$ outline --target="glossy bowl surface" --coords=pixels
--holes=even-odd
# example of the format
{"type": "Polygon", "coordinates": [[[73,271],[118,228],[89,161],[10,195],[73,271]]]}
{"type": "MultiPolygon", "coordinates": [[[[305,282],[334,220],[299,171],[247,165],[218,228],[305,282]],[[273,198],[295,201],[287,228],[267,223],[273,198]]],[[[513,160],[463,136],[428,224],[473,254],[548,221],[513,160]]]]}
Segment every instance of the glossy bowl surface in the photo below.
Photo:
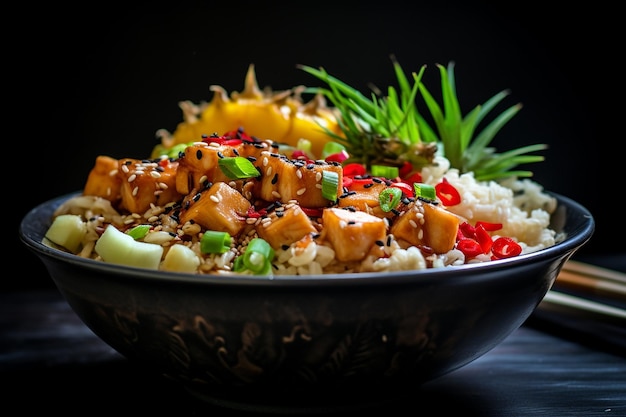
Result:
{"type": "Polygon", "coordinates": [[[19,231],[22,242],[44,262],[54,282],[76,314],[99,337],[130,360],[181,383],[195,398],[234,408],[273,411],[333,410],[364,406],[408,394],[423,383],[456,370],[490,351],[527,319],[551,287],[565,261],[591,238],[596,223],[587,209],[571,199],[552,193],[560,202],[551,226],[568,237],[553,247],[511,259],[487,263],[437,269],[379,274],[368,273],[312,276],[279,276],[272,278],[253,276],[204,276],[129,268],[81,258],[48,247],[41,243],[55,209],[74,193],[45,202],[31,210],[22,220],[19,231]]]}

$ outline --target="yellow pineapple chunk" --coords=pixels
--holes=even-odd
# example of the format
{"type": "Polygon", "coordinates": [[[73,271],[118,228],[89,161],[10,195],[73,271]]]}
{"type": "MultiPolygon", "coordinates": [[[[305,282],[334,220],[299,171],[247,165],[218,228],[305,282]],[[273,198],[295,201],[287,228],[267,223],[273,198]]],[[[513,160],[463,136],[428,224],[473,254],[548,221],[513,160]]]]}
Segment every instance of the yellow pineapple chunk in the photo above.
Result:
{"type": "Polygon", "coordinates": [[[125,158],[118,161],[118,175],[121,179],[121,207],[133,213],[143,213],[150,208],[151,204],[157,205],[164,205],[170,202],[179,200],[184,196],[176,191],[176,175],[178,163],[165,160],[165,163],[158,163],[157,160],[147,161],[129,158],[125,158]]]}
{"type": "Polygon", "coordinates": [[[192,197],[187,202],[190,206],[185,208],[181,215],[181,224],[192,221],[209,230],[227,232],[234,237],[239,234],[246,224],[246,216],[251,204],[248,200],[241,195],[237,190],[222,182],[217,182],[208,189],[192,197]]]}
{"type": "Polygon", "coordinates": [[[96,158],[95,164],[89,173],[86,183],[83,190],[83,194],[87,196],[96,196],[104,198],[115,204],[117,204],[121,198],[120,191],[122,179],[118,176],[118,160],[108,156],[101,155],[96,158]]]}
{"type": "Polygon", "coordinates": [[[335,251],[337,260],[346,262],[363,260],[369,254],[382,255],[380,247],[380,242],[385,242],[387,231],[387,224],[385,220],[367,213],[340,208],[328,208],[323,211],[322,219],[324,227],[322,239],[329,241],[335,251]]]}
{"type": "Polygon", "coordinates": [[[290,245],[294,242],[298,241],[309,234],[317,232],[317,230],[312,223],[310,219],[297,204],[286,205],[284,210],[275,210],[264,219],[256,229],[259,236],[268,242],[275,249],[285,245],[290,245]]]}
{"type": "Polygon", "coordinates": [[[418,200],[408,206],[408,208],[402,215],[395,219],[390,231],[398,241],[404,241],[410,245],[419,247],[423,246],[431,248],[435,253],[439,254],[447,252],[453,248],[455,243],[460,220],[456,215],[436,205],[418,200]]]}

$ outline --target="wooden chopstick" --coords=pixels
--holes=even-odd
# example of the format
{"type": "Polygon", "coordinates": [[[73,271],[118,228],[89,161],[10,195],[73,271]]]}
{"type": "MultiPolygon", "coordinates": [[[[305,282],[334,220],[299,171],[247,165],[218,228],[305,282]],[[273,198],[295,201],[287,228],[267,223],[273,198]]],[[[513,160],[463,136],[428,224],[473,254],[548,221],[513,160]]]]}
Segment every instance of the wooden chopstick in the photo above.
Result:
{"type": "Polygon", "coordinates": [[[616,271],[577,261],[568,260],[564,265],[556,280],[555,285],[561,287],[565,287],[602,296],[610,297],[622,300],[626,300],[626,274],[616,271]]]}
{"type": "Polygon", "coordinates": [[[626,310],[590,300],[552,290],[549,290],[540,305],[540,309],[548,309],[546,304],[550,304],[564,308],[568,308],[581,313],[602,316],[603,319],[616,320],[621,323],[626,323],[626,310]]]}

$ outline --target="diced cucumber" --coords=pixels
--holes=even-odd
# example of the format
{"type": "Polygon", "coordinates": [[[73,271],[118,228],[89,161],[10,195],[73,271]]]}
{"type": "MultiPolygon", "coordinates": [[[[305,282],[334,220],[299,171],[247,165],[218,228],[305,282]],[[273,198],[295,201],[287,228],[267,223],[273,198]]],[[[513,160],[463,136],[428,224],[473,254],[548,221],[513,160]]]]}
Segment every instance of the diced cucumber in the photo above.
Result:
{"type": "Polygon", "coordinates": [[[69,214],[64,214],[56,217],[44,236],[53,243],[64,248],[73,253],[77,253],[87,232],[86,225],[80,216],[69,214]]]}
{"type": "Polygon", "coordinates": [[[200,260],[196,253],[191,249],[181,244],[175,244],[170,247],[161,265],[161,269],[171,271],[184,272],[197,273],[197,268],[200,264],[200,260]]]}
{"type": "Polygon", "coordinates": [[[109,225],[95,244],[95,250],[103,259],[106,262],[135,267],[154,269],[158,269],[163,252],[163,248],[157,244],[135,241],[133,237],[128,235],[111,225],[109,225]]]}

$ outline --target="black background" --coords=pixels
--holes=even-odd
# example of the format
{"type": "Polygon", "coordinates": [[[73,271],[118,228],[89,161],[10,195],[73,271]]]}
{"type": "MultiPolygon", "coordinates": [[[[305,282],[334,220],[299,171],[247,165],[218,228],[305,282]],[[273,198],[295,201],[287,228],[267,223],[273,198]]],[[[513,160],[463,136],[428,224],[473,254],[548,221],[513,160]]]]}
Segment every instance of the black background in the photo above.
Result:
{"type": "Polygon", "coordinates": [[[596,1],[585,8],[547,9],[543,4],[478,1],[429,3],[385,1],[368,5],[364,2],[178,2],[169,5],[139,4],[117,6],[107,2],[91,6],[88,11],[54,4],[5,16],[5,20],[15,20],[9,33],[5,22],[5,100],[4,146],[9,165],[5,169],[5,212],[11,220],[8,265],[18,261],[28,272],[3,280],[3,288],[34,288],[53,285],[41,263],[18,242],[17,229],[22,216],[32,207],[58,195],[81,189],[97,155],[145,158],[156,143],[155,131],[162,128],[173,131],[183,117],[177,103],[182,100],[209,101],[212,97],[209,86],[217,83],[229,91],[241,91],[249,63],[255,65],[259,86],[282,90],[301,84],[315,85],[313,78],[295,67],[299,64],[321,67],[365,93],[370,83],[383,87],[396,84],[389,55],[395,55],[407,73],[427,64],[426,83],[436,92],[439,78],[434,64],[454,61],[458,95],[464,114],[503,89],[511,89],[506,106],[521,102],[524,107],[500,133],[494,144],[500,150],[538,143],[549,144],[545,162],[528,166],[546,189],[573,198],[589,208],[596,220],[596,233],[576,255],[580,257],[606,254],[624,257],[623,176],[624,107],[621,94],[623,78],[619,12],[596,1]]]}

